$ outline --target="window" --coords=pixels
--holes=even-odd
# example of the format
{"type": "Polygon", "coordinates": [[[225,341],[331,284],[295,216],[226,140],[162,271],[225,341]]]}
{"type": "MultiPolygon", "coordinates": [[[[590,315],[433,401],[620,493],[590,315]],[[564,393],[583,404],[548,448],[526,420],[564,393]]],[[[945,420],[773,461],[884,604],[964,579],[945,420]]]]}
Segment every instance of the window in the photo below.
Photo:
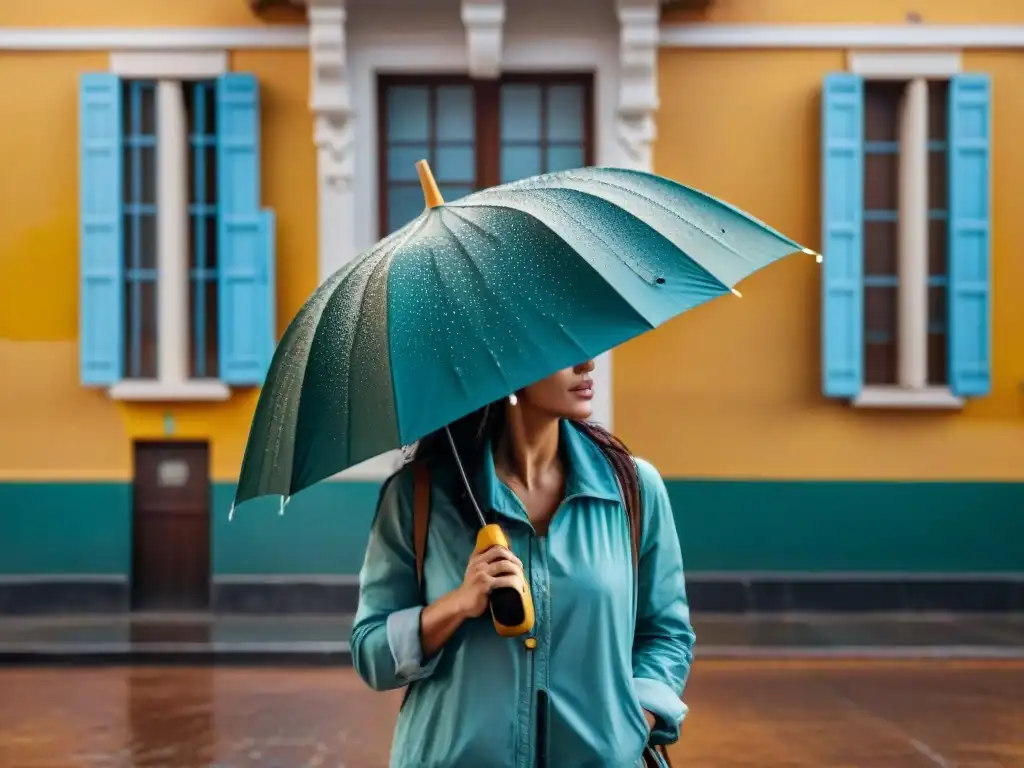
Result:
{"type": "MultiPolygon", "coordinates": [[[[947,385],[946,288],[946,149],[948,82],[923,80],[914,85],[927,90],[927,171],[922,185],[927,191],[927,324],[926,329],[924,379],[917,381],[911,365],[901,365],[899,337],[922,331],[914,326],[901,332],[901,325],[915,320],[900,310],[913,302],[899,276],[914,269],[901,269],[901,243],[901,167],[913,173],[905,154],[900,153],[901,133],[911,130],[906,110],[913,102],[906,83],[887,81],[865,82],[864,251],[864,385],[896,385],[920,388],[947,385]]],[[[913,137],[903,137],[903,147],[913,143],[913,137]]],[[[903,210],[904,218],[922,213],[903,210]]]]}
{"type": "Polygon", "coordinates": [[[958,406],[962,397],[986,394],[989,386],[989,82],[984,75],[866,80],[857,74],[829,75],[823,94],[823,234],[825,257],[823,276],[823,374],[825,394],[868,406],[958,406]]]}
{"type": "Polygon", "coordinates": [[[261,385],[274,348],[274,214],[259,207],[259,104],[255,78],[239,73],[199,79],[121,78],[111,74],[83,75],[81,87],[81,378],[85,385],[110,387],[113,397],[132,399],[217,399],[227,396],[226,386],[261,385]]]}
{"type": "Polygon", "coordinates": [[[156,379],[158,366],[157,309],[157,198],[156,183],[157,161],[156,91],[154,82],[138,81],[123,83],[122,97],[125,101],[123,161],[125,173],[124,186],[124,233],[125,342],[126,378],[156,379]]]}
{"type": "Polygon", "coordinates": [[[189,354],[189,378],[217,378],[219,371],[218,346],[217,176],[216,149],[217,144],[215,82],[203,81],[186,84],[185,102],[189,135],[188,183],[189,197],[189,354]]]}
{"type": "Polygon", "coordinates": [[[452,200],[480,189],[538,174],[584,166],[592,162],[591,131],[592,76],[586,75],[553,75],[545,76],[508,76],[499,81],[473,81],[463,78],[382,77],[379,84],[381,209],[381,234],[393,232],[423,212],[423,199],[414,165],[419,158],[429,160],[444,198],[452,200]]]}

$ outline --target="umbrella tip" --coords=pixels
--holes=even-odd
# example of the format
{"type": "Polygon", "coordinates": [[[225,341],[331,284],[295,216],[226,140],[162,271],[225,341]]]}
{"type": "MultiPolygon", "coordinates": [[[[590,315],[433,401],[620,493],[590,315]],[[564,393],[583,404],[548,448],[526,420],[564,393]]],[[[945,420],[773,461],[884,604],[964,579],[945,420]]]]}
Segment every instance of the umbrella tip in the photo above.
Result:
{"type": "Polygon", "coordinates": [[[806,248],[802,248],[802,252],[806,254],[814,256],[817,263],[822,263],[823,259],[821,254],[817,252],[805,247],[806,248]]]}
{"type": "Polygon", "coordinates": [[[731,289],[732,294],[733,294],[738,297],[742,297],[742,295],[740,291],[735,288],[731,289]]]}
{"type": "Polygon", "coordinates": [[[430,168],[429,163],[425,160],[420,160],[415,164],[423,192],[426,208],[435,208],[445,204],[436,181],[430,168]]]}

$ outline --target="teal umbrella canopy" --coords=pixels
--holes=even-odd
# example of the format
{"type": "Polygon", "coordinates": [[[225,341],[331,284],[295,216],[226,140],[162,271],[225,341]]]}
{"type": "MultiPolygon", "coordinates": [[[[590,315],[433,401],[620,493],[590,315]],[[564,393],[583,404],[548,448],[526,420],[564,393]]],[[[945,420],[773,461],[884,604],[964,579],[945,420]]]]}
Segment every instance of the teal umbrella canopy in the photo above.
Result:
{"type": "Polygon", "coordinates": [[[483,406],[566,367],[594,357],[704,302],[732,291],[743,278],[790,253],[809,250],[738,209],[703,192],[652,174],[616,168],[590,168],[547,174],[474,193],[452,203],[443,203],[427,165],[419,164],[427,205],[422,214],[327,279],[298,312],[280,341],[258,401],[242,465],[235,504],[269,493],[286,497],[362,461],[406,445],[483,406]]]}

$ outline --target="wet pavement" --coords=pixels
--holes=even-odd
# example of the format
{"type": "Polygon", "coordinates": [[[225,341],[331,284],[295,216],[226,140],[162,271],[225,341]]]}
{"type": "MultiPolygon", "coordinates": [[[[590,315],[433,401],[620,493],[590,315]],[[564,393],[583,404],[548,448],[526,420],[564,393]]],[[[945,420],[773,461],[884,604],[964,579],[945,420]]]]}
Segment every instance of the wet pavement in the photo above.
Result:
{"type": "MultiPolygon", "coordinates": [[[[243,616],[122,614],[113,616],[9,617],[0,619],[0,663],[189,663],[290,664],[295,663],[348,664],[351,616],[243,616]]],[[[700,658],[740,657],[805,658],[811,656],[877,658],[1024,658],[1024,614],[936,615],[923,614],[829,615],[724,615],[702,614],[694,616],[700,658]]]]}
{"type": "MultiPolygon", "coordinates": [[[[367,691],[351,669],[133,668],[0,669],[0,767],[11,768],[375,768],[385,765],[401,692],[379,694],[367,691]]],[[[698,662],[685,698],[691,708],[682,743],[672,753],[678,767],[739,768],[1024,768],[1024,663],[1013,661],[810,661],[716,660],[698,662]]]]}

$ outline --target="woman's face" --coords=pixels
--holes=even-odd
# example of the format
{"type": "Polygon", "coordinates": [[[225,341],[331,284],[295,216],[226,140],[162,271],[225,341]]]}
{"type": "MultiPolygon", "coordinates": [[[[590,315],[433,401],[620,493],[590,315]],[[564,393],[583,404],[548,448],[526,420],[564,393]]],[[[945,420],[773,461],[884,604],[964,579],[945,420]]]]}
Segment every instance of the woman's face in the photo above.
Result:
{"type": "Polygon", "coordinates": [[[573,367],[563,369],[552,375],[521,390],[517,395],[522,404],[555,417],[576,420],[587,420],[592,416],[593,410],[594,383],[591,375],[595,367],[592,359],[573,367]]]}

